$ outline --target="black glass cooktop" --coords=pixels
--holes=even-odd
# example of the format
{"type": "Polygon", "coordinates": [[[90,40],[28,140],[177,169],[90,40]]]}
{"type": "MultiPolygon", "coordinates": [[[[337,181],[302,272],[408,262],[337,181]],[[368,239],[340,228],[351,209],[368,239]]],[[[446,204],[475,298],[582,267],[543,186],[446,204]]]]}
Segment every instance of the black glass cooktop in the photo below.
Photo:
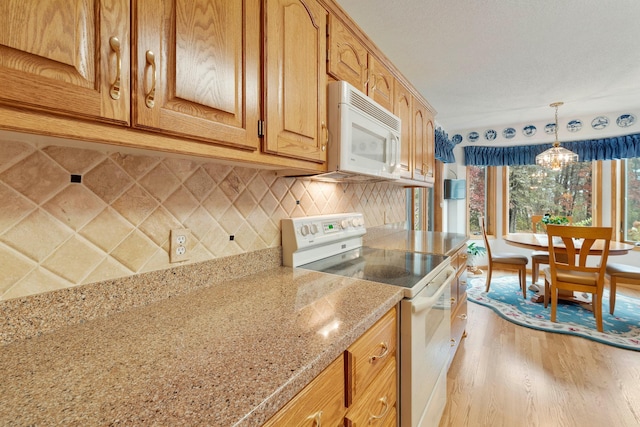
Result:
{"type": "Polygon", "coordinates": [[[366,247],[362,247],[299,266],[301,268],[327,273],[373,281],[408,288],[412,288],[420,282],[449,257],[443,255],[409,252],[398,250],[390,250],[366,247]]]}

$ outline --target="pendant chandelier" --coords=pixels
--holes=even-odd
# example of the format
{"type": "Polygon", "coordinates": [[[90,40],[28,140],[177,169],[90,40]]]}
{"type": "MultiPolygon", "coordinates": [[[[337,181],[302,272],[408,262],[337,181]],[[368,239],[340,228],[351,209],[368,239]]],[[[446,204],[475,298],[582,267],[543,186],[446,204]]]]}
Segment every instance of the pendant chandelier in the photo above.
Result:
{"type": "Polygon", "coordinates": [[[561,147],[558,138],[558,107],[564,104],[561,102],[556,102],[549,105],[555,108],[555,142],[553,143],[553,147],[541,153],[536,156],[536,163],[540,166],[557,171],[561,169],[570,163],[578,161],[578,155],[567,149],[561,147]]]}

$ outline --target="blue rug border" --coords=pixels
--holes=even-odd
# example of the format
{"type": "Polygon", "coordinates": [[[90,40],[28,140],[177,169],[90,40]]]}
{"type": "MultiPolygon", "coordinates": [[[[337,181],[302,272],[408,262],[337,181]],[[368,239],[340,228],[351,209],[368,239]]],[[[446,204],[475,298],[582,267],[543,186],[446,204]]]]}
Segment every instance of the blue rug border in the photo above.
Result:
{"type": "MultiPolygon", "coordinates": [[[[640,352],[640,347],[631,347],[627,345],[603,340],[597,337],[589,336],[560,329],[556,330],[536,326],[524,323],[515,318],[507,316],[498,309],[498,308],[491,304],[479,301],[467,296],[467,300],[473,303],[489,308],[499,316],[505,320],[523,327],[544,332],[560,334],[578,337],[613,347],[631,351],[640,352]]],[[[493,299],[488,297],[486,292],[482,291],[483,294],[488,298],[493,299]]],[[[471,287],[470,281],[468,281],[468,287],[471,287]]],[[[479,279],[484,277],[475,277],[479,279]]]]}

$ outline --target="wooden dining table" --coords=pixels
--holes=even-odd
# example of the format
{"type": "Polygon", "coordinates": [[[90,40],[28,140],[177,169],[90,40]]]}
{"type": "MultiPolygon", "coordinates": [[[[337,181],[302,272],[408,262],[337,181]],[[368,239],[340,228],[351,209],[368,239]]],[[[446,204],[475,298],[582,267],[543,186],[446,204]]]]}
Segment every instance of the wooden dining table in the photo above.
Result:
{"type": "MultiPolygon", "coordinates": [[[[547,234],[527,233],[510,233],[503,236],[503,239],[509,244],[534,250],[549,251],[549,243],[547,234]]],[[[609,248],[609,256],[625,255],[635,247],[633,245],[621,242],[614,241],[610,241],[609,248]]],[[[578,303],[588,308],[590,307],[584,304],[588,302],[581,296],[576,296],[573,292],[567,291],[560,291],[558,296],[560,300],[578,303]]],[[[529,289],[539,292],[531,300],[535,302],[544,302],[544,285],[532,284],[529,289]]],[[[589,253],[595,255],[600,254],[603,249],[603,243],[598,241],[594,243],[589,253]]],[[[554,249],[558,252],[566,252],[565,244],[558,237],[558,240],[553,242],[554,249]]],[[[576,241],[576,249],[581,244],[576,241]]]]}
{"type": "MultiPolygon", "coordinates": [[[[549,251],[548,241],[548,237],[546,234],[524,233],[510,233],[503,236],[503,238],[507,243],[522,247],[528,248],[534,250],[549,251]]],[[[628,254],[627,253],[634,248],[634,246],[623,242],[611,241],[609,247],[609,255],[611,256],[628,254]]],[[[595,242],[589,253],[592,254],[598,254],[602,252],[603,247],[602,242],[595,242]]],[[[564,245],[560,238],[554,244],[555,251],[566,251],[564,245]]],[[[575,246],[578,247],[579,243],[575,246]]]]}

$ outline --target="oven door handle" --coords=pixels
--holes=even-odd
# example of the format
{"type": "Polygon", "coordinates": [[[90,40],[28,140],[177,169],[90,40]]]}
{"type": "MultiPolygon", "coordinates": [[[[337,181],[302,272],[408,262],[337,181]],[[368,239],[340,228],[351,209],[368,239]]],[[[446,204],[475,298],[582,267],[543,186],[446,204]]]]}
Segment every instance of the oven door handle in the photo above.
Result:
{"type": "Polygon", "coordinates": [[[446,270],[447,277],[442,284],[438,289],[433,296],[429,297],[419,297],[415,299],[412,303],[412,313],[415,314],[430,308],[435,304],[447,287],[449,287],[455,278],[455,269],[452,267],[448,267],[446,270]]]}

